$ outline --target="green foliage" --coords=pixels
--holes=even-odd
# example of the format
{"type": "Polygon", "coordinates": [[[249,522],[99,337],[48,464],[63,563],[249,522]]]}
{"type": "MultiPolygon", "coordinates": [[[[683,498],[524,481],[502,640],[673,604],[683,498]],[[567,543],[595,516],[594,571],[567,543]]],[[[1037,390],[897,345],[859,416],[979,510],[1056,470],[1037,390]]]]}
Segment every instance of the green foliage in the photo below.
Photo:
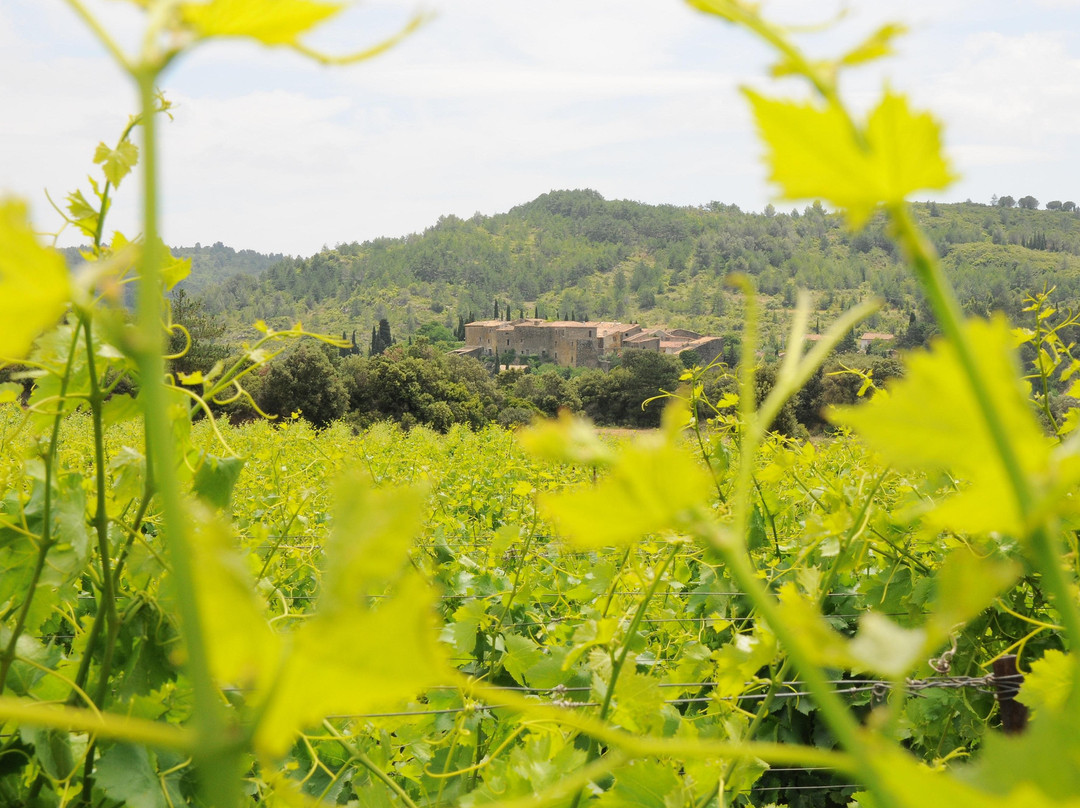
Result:
{"type": "Polygon", "coordinates": [[[267,367],[257,399],[258,406],[266,413],[286,418],[301,414],[317,426],[324,426],[345,414],[350,394],[323,349],[307,341],[292,351],[270,363],[267,367]]]}
{"type": "MultiPolygon", "coordinates": [[[[9,203],[0,226],[0,288],[17,295],[43,272],[42,308],[4,344],[34,375],[25,410],[9,386],[0,391],[0,797],[10,804],[246,805],[476,805],[505,799],[572,806],[762,804],[777,796],[824,805],[849,798],[849,785],[799,795],[794,786],[829,774],[864,788],[850,799],[865,807],[1076,805],[1080,792],[1075,720],[1080,681],[1074,493],[1078,479],[1073,413],[1055,421],[1050,386],[1074,385],[1070,313],[1058,313],[1046,292],[1024,302],[1036,327],[1012,332],[1002,317],[965,319],[938,258],[901,198],[914,188],[946,179],[933,122],[889,92],[864,125],[851,119],[836,88],[837,73],[887,52],[900,27],[884,26],[834,61],[808,61],[783,31],[738,0],[695,0],[693,5],[749,28],[779,53],[775,74],[808,79],[817,105],[755,100],[776,178],[792,193],[820,185],[860,223],[879,208],[899,241],[942,336],[907,358],[907,372],[863,405],[833,411],[864,443],[846,434],[814,444],[771,433],[770,426],[828,396],[829,357],[873,304],[843,314],[804,352],[813,306],[803,295],[791,313],[783,361],[759,372],[754,361],[769,310],[745,274],[734,280],[743,293],[738,367],[685,368],[673,356],[629,351],[612,374],[508,376],[501,383],[547,407],[576,393],[585,411],[600,406],[605,384],[626,416],[665,389],[662,428],[611,440],[569,415],[517,435],[484,425],[502,391],[477,363],[445,356],[422,340],[368,357],[342,356],[335,340],[282,353],[278,341],[307,333],[255,324],[261,336],[235,359],[171,382],[164,370],[164,294],[187,270],[161,246],[151,204],[140,242],[100,239],[111,190],[139,155],[126,147],[98,151],[106,183],[70,198],[69,214],[95,240],[74,283],[55,281],[60,256],[38,245],[20,203],[9,203]],[[1035,710],[1028,732],[1006,739],[987,726],[994,705],[980,667],[1014,650],[1032,670],[1023,694],[1035,710]],[[231,428],[215,421],[213,405],[245,398],[244,382],[265,367],[259,400],[301,399],[321,431],[298,419],[231,428]],[[350,395],[355,406],[425,429],[376,423],[355,433],[332,419],[350,395]],[[1056,434],[1047,437],[1034,417],[1014,345],[1025,346],[1038,401],[1056,434]],[[136,262],[141,291],[134,323],[113,292],[136,262]],[[865,177],[835,177],[831,153],[865,177]],[[123,377],[139,389],[138,400],[112,394],[123,377]],[[777,122],[806,119],[805,143],[777,122]],[[792,168],[801,159],[810,167],[803,186],[792,168]]],[[[148,52],[129,60],[91,19],[92,27],[140,89],[145,156],[156,150],[154,82],[163,67],[200,36],[242,36],[315,56],[297,37],[338,7],[306,0],[212,0],[149,16],[148,52]]],[[[591,191],[541,196],[532,212],[579,221],[608,258],[634,229],[591,191]]],[[[666,252],[663,272],[709,272],[711,248],[666,252]]],[[[767,224],[796,220],[818,239],[836,236],[822,207],[796,217],[766,216],[767,224]]],[[[664,297],[654,262],[640,260],[627,287],[664,297]]],[[[867,394],[890,368],[873,364],[845,369],[867,394]]],[[[23,299],[4,295],[7,314],[19,314],[23,299]]]]}

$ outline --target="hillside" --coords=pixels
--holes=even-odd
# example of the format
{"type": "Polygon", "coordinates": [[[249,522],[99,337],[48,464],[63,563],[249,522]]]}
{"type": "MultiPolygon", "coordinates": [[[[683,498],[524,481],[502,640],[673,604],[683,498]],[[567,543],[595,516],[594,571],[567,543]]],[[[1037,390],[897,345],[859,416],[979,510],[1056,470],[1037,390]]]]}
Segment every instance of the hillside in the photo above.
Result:
{"type": "MultiPolygon", "coordinates": [[[[191,274],[176,287],[184,290],[189,294],[197,294],[209,287],[217,285],[237,275],[256,276],[285,259],[281,253],[263,254],[248,249],[236,250],[217,241],[211,246],[175,247],[170,248],[173,255],[179,258],[188,258],[192,261],[191,274]]],[[[67,247],[60,250],[69,266],[74,267],[83,260],[80,251],[87,247],[67,247]]]]}
{"type": "MultiPolygon", "coordinates": [[[[223,317],[236,337],[258,318],[277,328],[299,319],[313,329],[367,333],[378,319],[388,318],[396,335],[410,334],[427,322],[455,328],[459,320],[491,316],[494,307],[551,318],[612,319],[687,328],[718,335],[739,331],[742,318],[739,297],[723,284],[728,273],[750,274],[765,300],[766,348],[781,348],[783,326],[800,288],[812,291],[817,314],[813,328],[858,299],[877,294],[887,305],[866,327],[901,332],[921,307],[916,288],[878,221],[856,234],[845,229],[841,219],[816,205],[788,212],[748,213],[720,202],[694,208],[607,200],[593,190],[554,191],[501,214],[463,219],[448,215],[420,234],[339,245],[307,258],[282,258],[260,274],[242,273],[202,288],[207,312],[223,317]]],[[[1055,284],[1060,299],[1080,300],[1080,216],[1074,211],[1006,208],[967,202],[959,204],[917,203],[915,212],[942,255],[964,305],[975,313],[998,309],[1016,315],[1026,292],[1055,284]]]]}

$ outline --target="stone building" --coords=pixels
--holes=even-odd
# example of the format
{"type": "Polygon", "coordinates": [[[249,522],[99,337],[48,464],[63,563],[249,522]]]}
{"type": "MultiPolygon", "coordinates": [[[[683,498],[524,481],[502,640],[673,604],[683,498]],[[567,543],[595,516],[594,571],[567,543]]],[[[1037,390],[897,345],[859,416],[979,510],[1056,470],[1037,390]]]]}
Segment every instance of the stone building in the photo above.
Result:
{"type": "Polygon", "coordinates": [[[506,354],[512,351],[518,356],[532,356],[564,366],[581,367],[600,367],[604,356],[621,353],[624,348],[635,348],[677,355],[686,350],[696,350],[701,364],[707,364],[720,354],[723,345],[718,337],[706,337],[685,329],[643,329],[640,325],[611,322],[548,321],[532,318],[509,321],[499,320],[476,321],[465,325],[466,349],[471,352],[478,349],[482,355],[506,354]]]}

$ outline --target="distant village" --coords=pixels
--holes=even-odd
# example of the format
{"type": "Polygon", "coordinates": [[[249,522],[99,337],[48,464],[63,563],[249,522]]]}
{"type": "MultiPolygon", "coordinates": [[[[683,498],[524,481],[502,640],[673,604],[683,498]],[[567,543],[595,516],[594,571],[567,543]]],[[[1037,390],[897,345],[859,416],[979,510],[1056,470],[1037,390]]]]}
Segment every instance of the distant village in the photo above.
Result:
{"type": "Polygon", "coordinates": [[[499,320],[478,321],[465,324],[465,347],[456,352],[479,358],[483,356],[534,357],[563,366],[594,368],[606,367],[606,356],[620,353],[625,347],[675,355],[694,350],[699,364],[707,364],[722,352],[722,341],[720,337],[704,336],[687,329],[644,328],[640,325],[615,322],[548,321],[532,317],[509,321],[499,320]]]}
{"type": "MultiPolygon", "coordinates": [[[[536,318],[523,318],[515,320],[494,319],[465,323],[465,346],[453,352],[472,357],[501,357],[508,362],[513,358],[530,357],[568,367],[607,368],[610,356],[620,354],[625,347],[673,355],[691,351],[696,355],[695,364],[707,365],[722,353],[723,342],[720,337],[702,335],[687,329],[671,329],[605,321],[548,321],[536,318]]],[[[873,342],[888,344],[895,338],[892,334],[868,332],[861,335],[858,341],[858,350],[866,353],[873,342]]],[[[821,339],[820,334],[807,336],[808,342],[821,339]]]]}

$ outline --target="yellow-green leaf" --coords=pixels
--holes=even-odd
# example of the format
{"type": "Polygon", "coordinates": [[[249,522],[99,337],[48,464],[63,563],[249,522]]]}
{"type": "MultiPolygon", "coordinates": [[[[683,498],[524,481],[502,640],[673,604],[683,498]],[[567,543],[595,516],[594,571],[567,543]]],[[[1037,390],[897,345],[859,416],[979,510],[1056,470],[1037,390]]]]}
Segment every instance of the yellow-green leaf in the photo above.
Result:
{"type": "Polygon", "coordinates": [[[25,204],[15,200],[0,201],[0,323],[0,358],[18,360],[27,354],[34,339],[46,328],[56,323],[65,311],[70,292],[70,279],[61,254],[39,244],[30,225],[25,204]]]}
{"type": "Polygon", "coordinates": [[[373,610],[349,605],[330,614],[321,612],[297,628],[290,653],[258,729],[256,743],[261,750],[275,757],[287,751],[299,729],[314,724],[329,715],[353,715],[389,709],[421,694],[425,689],[447,682],[449,666],[435,629],[433,594],[429,585],[413,571],[407,574],[392,595],[373,610]]]}
{"type": "Polygon", "coordinates": [[[319,23],[336,14],[343,8],[343,4],[313,0],[212,0],[204,3],[182,3],[180,7],[183,20],[201,37],[249,37],[268,45],[282,45],[295,44],[300,36],[319,23]]]}
{"type": "Polygon", "coordinates": [[[577,463],[594,466],[606,466],[613,461],[615,454],[612,448],[603,442],[587,419],[574,416],[564,410],[557,419],[538,421],[529,428],[518,433],[518,440],[526,450],[537,456],[556,462],[577,463]]]}
{"type": "Polygon", "coordinates": [[[271,630],[263,609],[256,599],[251,574],[237,551],[235,539],[222,521],[210,515],[197,505],[191,504],[191,508],[200,513],[191,536],[194,566],[198,573],[196,578],[198,606],[212,672],[221,684],[232,684],[244,687],[267,687],[278,662],[281,641],[271,630]]]}
{"type": "Polygon", "coordinates": [[[904,96],[887,92],[864,126],[851,121],[835,103],[823,106],[767,98],[746,89],[762,138],[766,145],[770,177],[789,199],[822,199],[846,210],[852,226],[860,226],[880,204],[899,202],[915,190],[945,188],[954,178],[941,151],[939,126],[929,114],[912,112],[904,96]]]}
{"type": "Polygon", "coordinates": [[[138,159],[138,147],[129,140],[122,140],[115,149],[110,149],[103,141],[98,145],[93,158],[94,163],[101,164],[106,178],[114,187],[118,187],[125,176],[132,170],[138,159]]]}
{"type": "Polygon", "coordinates": [[[162,245],[163,252],[166,257],[166,260],[161,269],[161,274],[166,290],[172,290],[178,283],[186,278],[190,274],[191,268],[191,258],[175,258],[166,246],[162,245]]]}
{"type": "MultiPolygon", "coordinates": [[[[893,384],[888,397],[878,396],[865,405],[832,411],[832,420],[855,430],[865,441],[882,454],[888,462],[904,468],[945,469],[967,482],[958,493],[944,499],[928,517],[932,524],[968,532],[1000,531],[1022,533],[1024,529],[1020,508],[1004,464],[972,390],[966,382],[959,358],[952,344],[938,340],[931,350],[910,354],[907,375],[893,384]]],[[[1004,319],[968,321],[965,326],[971,344],[978,346],[976,357],[977,367],[1016,453],[1021,473],[1038,485],[1046,480],[1052,452],[1026,401],[1011,348],[1012,339],[1004,319]]]]}
{"type": "Polygon", "coordinates": [[[434,617],[434,592],[409,564],[407,550],[421,531],[425,511],[423,491],[415,488],[375,490],[354,477],[343,482],[338,491],[334,527],[327,549],[328,560],[316,613],[293,631],[288,657],[274,687],[257,732],[257,745],[271,756],[287,751],[297,731],[331,714],[354,714],[392,708],[449,679],[445,648],[438,640],[434,617]]]}
{"type": "Polygon", "coordinates": [[[1073,679],[1077,668],[1074,657],[1055,649],[1048,649],[1042,658],[1032,663],[1030,671],[1025,677],[1017,700],[1029,707],[1036,714],[1042,711],[1059,711],[1065,708],[1067,702],[1074,688],[1080,685],[1073,679]]]}
{"type": "Polygon", "coordinates": [[[926,643],[926,633],[921,629],[909,629],[901,627],[886,617],[874,612],[869,612],[860,619],[856,637],[849,642],[848,649],[855,671],[870,671],[893,678],[901,677],[919,665],[926,643]]]}
{"type": "Polygon", "coordinates": [[[1000,592],[1014,582],[1020,573],[1019,565],[1011,561],[979,557],[965,547],[952,552],[938,570],[935,579],[936,596],[927,628],[938,638],[947,637],[954,629],[975,617],[991,604],[1000,592]]]}
{"type": "Polygon", "coordinates": [[[852,66],[875,60],[893,54],[893,40],[907,32],[906,26],[895,23],[887,23],[879,28],[859,45],[844,55],[840,60],[841,65],[852,66]]]}
{"type": "Polygon", "coordinates": [[[609,473],[595,485],[541,497],[541,507],[555,522],[563,535],[580,547],[600,547],[630,543],[647,534],[688,529],[714,493],[711,480],[689,452],[657,435],[628,446],[619,453],[609,473]]]}
{"type": "Polygon", "coordinates": [[[319,602],[320,611],[353,605],[367,595],[381,595],[400,575],[408,563],[408,550],[422,530],[425,495],[420,487],[376,490],[358,476],[350,476],[339,482],[335,497],[334,527],[327,544],[327,554],[334,562],[327,567],[323,580],[323,594],[319,602]]]}

